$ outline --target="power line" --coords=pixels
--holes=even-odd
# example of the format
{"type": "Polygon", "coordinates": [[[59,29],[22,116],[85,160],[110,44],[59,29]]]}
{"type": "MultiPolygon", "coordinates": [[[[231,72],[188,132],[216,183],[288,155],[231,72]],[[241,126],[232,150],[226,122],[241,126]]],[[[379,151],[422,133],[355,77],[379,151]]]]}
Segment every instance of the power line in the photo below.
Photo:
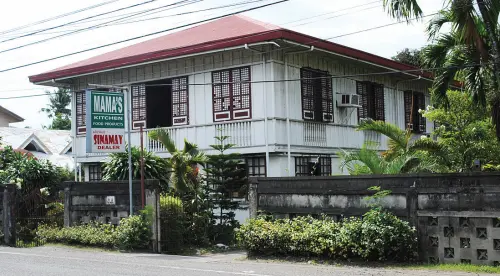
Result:
{"type": "Polygon", "coordinates": [[[340,17],[343,16],[352,14],[367,10],[378,8],[380,7],[376,6],[372,6],[374,7],[370,7],[358,10],[351,12],[349,12],[333,16],[317,20],[307,22],[299,24],[295,24],[289,27],[296,27],[306,25],[313,23],[327,20],[340,17]]]}
{"type": "Polygon", "coordinates": [[[30,63],[22,65],[0,70],[0,73],[9,71],[30,66],[66,57],[71,56],[82,53],[107,47],[135,40],[148,37],[159,34],[178,29],[191,26],[202,23],[222,18],[229,16],[262,8],[274,5],[281,3],[291,1],[289,0],[282,0],[275,2],[254,7],[223,15],[214,17],[191,23],[186,24],[179,26],[139,36],[115,42],[102,45],[71,53],[59,56],[30,63]]]}
{"type": "MultiPolygon", "coordinates": [[[[439,67],[420,69],[414,69],[391,71],[358,74],[342,75],[334,75],[321,77],[307,78],[300,78],[280,80],[267,80],[247,81],[225,82],[218,82],[196,83],[189,83],[185,85],[192,86],[222,85],[241,84],[247,84],[270,83],[295,82],[305,80],[335,79],[346,78],[351,78],[373,76],[388,75],[406,73],[428,71],[433,71],[447,69],[462,69],[474,67],[492,65],[492,63],[485,63],[481,64],[475,63],[477,64],[471,64],[460,66],[455,66],[439,67]]],[[[36,97],[50,95],[60,94],[60,92],[52,92],[54,93],[49,93],[29,95],[22,96],[6,97],[0,98],[0,100],[15,99],[23,98],[36,97]]],[[[146,87],[155,87],[168,86],[172,86],[175,84],[145,84],[146,87]]]]}
{"type": "MultiPolygon", "coordinates": [[[[0,53],[3,53],[22,48],[38,44],[58,38],[70,35],[97,28],[106,24],[121,20],[128,18],[130,16],[126,16],[120,18],[109,21],[85,28],[77,30],[71,32],[56,36],[40,40],[22,45],[3,50],[0,50],[0,53]]],[[[148,12],[154,10],[170,7],[169,9],[172,9],[199,2],[204,0],[183,0],[177,2],[159,7],[138,12],[135,14],[137,15],[148,12]]]]}
{"type": "Polygon", "coordinates": [[[44,31],[51,30],[65,26],[78,22],[84,21],[84,20],[98,17],[104,15],[112,13],[131,8],[143,5],[156,1],[158,0],[150,0],[143,2],[125,7],[114,10],[107,12],[95,15],[85,18],[73,21],[59,25],[40,30],[35,31],[30,33],[15,37],[0,41],[0,43],[2,43],[33,35],[44,31]]]}
{"type": "Polygon", "coordinates": [[[9,33],[29,27],[39,24],[45,23],[51,21],[62,18],[67,16],[76,14],[85,11],[99,7],[112,3],[119,1],[120,0],[110,0],[112,1],[105,2],[91,6],[60,15],[53,17],[45,19],[31,23],[11,29],[3,31],[0,31],[0,34],[4,34],[9,33]]]}

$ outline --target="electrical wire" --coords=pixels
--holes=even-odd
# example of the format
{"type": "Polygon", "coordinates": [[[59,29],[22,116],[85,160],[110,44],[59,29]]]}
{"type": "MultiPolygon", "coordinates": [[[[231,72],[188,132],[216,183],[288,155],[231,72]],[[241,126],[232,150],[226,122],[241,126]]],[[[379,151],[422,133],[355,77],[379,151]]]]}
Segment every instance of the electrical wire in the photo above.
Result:
{"type": "Polygon", "coordinates": [[[198,21],[167,29],[143,35],[126,39],[119,41],[98,46],[74,52],[67,54],[54,57],[22,65],[0,70],[0,74],[1,73],[34,65],[71,56],[78,54],[111,46],[135,40],[144,38],[174,30],[195,25],[206,22],[245,12],[251,11],[278,4],[290,1],[291,0],[281,0],[275,2],[254,7],[226,14],[220,16],[212,17],[211,18],[198,21]]]}
{"type": "Polygon", "coordinates": [[[120,0],[112,0],[110,1],[104,2],[77,10],[67,13],[63,14],[53,17],[34,22],[29,24],[13,28],[8,30],[0,31],[0,35],[3,34],[9,33],[30,27],[36,25],[44,23],[58,19],[68,16],[72,15],[85,11],[89,10],[109,4],[119,1],[120,0]]]}
{"type": "Polygon", "coordinates": [[[0,41],[0,43],[2,43],[33,35],[44,31],[51,30],[65,26],[69,25],[73,23],[84,21],[84,20],[98,17],[104,15],[109,14],[128,9],[132,8],[151,3],[156,1],[158,0],[150,0],[143,2],[125,7],[114,10],[108,12],[102,13],[88,17],[69,22],[55,26],[39,30],[15,37],[0,41]]]}
{"type": "MultiPolygon", "coordinates": [[[[342,75],[333,75],[321,77],[305,78],[300,78],[280,80],[268,80],[246,81],[222,82],[191,83],[185,84],[188,86],[204,86],[221,85],[244,84],[274,83],[294,82],[306,80],[334,79],[347,78],[354,78],[372,76],[388,75],[406,73],[428,71],[433,71],[447,69],[462,69],[474,67],[479,67],[492,65],[494,63],[484,63],[482,64],[472,64],[460,66],[455,66],[439,67],[420,69],[414,69],[391,71],[358,74],[342,75]]],[[[55,92],[53,93],[49,93],[29,95],[22,96],[6,97],[0,98],[0,100],[14,99],[34,97],[59,94],[61,92],[55,92]]],[[[175,84],[145,84],[143,86],[150,87],[173,86],[175,84]]]]}
{"type": "MultiPolygon", "coordinates": [[[[10,48],[4,50],[0,50],[0,53],[3,53],[15,50],[34,45],[49,41],[58,38],[86,31],[91,30],[110,23],[121,20],[126,19],[131,16],[126,16],[106,22],[85,28],[77,30],[71,32],[56,36],[40,40],[22,45],[10,48]]],[[[173,9],[185,6],[190,4],[197,3],[204,0],[182,0],[174,3],[155,8],[139,12],[136,15],[149,12],[150,11],[165,8],[173,9]]]]}

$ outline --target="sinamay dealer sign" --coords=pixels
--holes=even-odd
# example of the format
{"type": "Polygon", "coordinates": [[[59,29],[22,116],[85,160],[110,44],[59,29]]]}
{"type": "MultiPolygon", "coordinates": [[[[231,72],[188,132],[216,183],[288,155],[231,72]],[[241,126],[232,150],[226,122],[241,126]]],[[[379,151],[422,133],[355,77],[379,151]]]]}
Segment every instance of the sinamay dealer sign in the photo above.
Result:
{"type": "Polygon", "coordinates": [[[100,153],[125,152],[125,138],[124,140],[125,128],[124,95],[121,93],[86,90],[86,113],[87,125],[86,140],[87,144],[86,147],[88,153],[100,153]]]}

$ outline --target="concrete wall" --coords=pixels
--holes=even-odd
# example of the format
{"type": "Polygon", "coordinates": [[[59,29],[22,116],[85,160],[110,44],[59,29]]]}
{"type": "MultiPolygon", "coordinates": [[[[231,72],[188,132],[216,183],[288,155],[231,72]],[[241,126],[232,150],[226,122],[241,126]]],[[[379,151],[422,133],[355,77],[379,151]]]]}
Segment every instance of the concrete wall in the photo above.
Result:
{"type": "Polygon", "coordinates": [[[15,205],[15,185],[4,185],[0,184],[0,230],[3,236],[1,241],[0,239],[0,244],[4,243],[10,246],[15,246],[16,242],[16,221],[15,214],[13,206],[15,205]]]}
{"type": "Polygon", "coordinates": [[[370,186],[380,186],[384,189],[391,190],[392,194],[384,198],[381,202],[383,206],[399,217],[408,221],[417,228],[418,232],[421,259],[428,262],[457,263],[461,262],[488,265],[498,265],[500,261],[500,194],[500,174],[475,173],[471,174],[398,175],[376,176],[356,176],[272,178],[263,178],[253,179],[249,195],[251,216],[255,216],[259,210],[282,217],[311,214],[327,214],[337,219],[352,216],[361,216],[369,209],[368,202],[364,198],[372,193],[367,190],[370,186]]]}

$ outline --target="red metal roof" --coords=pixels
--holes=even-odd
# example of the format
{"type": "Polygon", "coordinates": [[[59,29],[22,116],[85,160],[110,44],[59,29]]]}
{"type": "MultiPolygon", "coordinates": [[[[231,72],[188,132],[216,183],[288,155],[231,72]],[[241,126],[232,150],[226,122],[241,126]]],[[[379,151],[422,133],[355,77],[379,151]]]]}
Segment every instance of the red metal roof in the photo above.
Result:
{"type": "MultiPolygon", "coordinates": [[[[247,44],[280,39],[285,39],[327,50],[353,58],[397,70],[410,70],[416,68],[411,66],[355,49],[275,26],[240,15],[233,15],[181,31],[169,34],[100,55],[47,72],[29,77],[30,81],[36,83],[55,79],[96,72],[126,66],[189,54],[193,54],[247,44]]],[[[423,77],[432,77],[429,73],[423,72],[423,77]]]]}

